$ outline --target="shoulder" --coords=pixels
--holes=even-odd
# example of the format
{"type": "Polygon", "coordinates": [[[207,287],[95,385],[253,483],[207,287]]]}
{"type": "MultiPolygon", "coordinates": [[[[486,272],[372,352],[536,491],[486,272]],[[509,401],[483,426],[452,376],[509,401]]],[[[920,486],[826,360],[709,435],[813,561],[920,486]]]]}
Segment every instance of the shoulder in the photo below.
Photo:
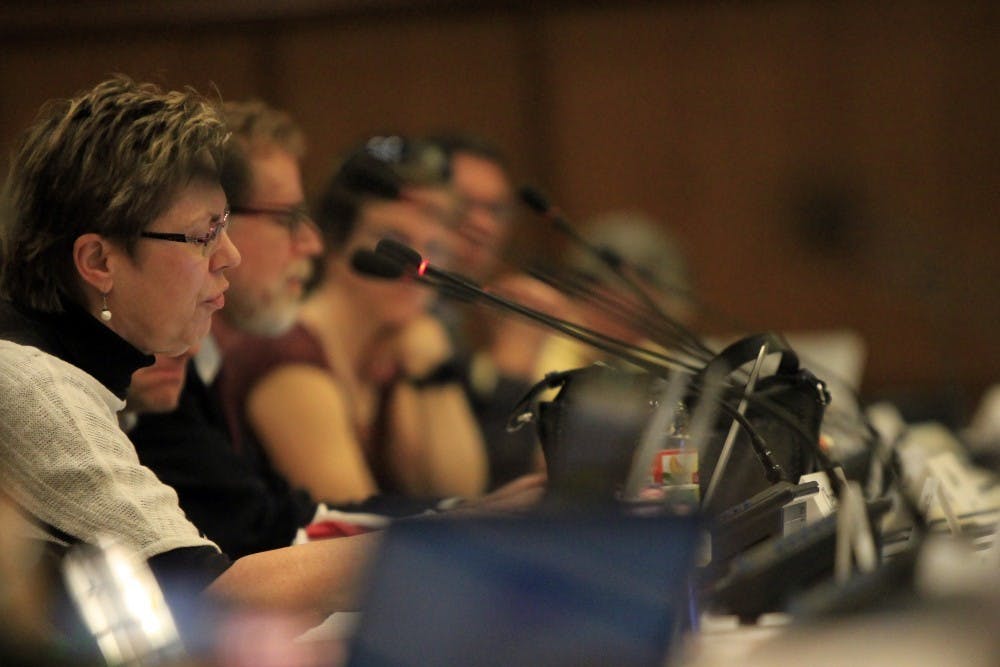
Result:
{"type": "Polygon", "coordinates": [[[56,357],[49,355],[36,347],[7,340],[0,340],[0,365],[7,373],[29,374],[38,370],[38,364],[47,358],[59,361],[56,357]]]}
{"type": "Polygon", "coordinates": [[[108,437],[119,431],[116,414],[125,404],[93,377],[76,367],[56,357],[36,348],[0,340],[0,421],[3,425],[4,436],[0,438],[0,448],[5,450],[30,443],[32,447],[42,446],[49,440],[64,440],[76,437],[87,439],[97,436],[108,437]]]}
{"type": "Polygon", "coordinates": [[[326,370],[328,366],[325,353],[318,338],[301,324],[296,324],[293,328],[281,336],[270,338],[257,337],[243,340],[226,354],[224,362],[225,371],[234,383],[246,389],[279,367],[292,364],[314,366],[326,370]]]}
{"type": "Polygon", "coordinates": [[[0,339],[0,394],[5,397],[4,404],[9,406],[11,397],[46,397],[54,401],[60,397],[69,400],[74,396],[85,395],[88,399],[105,404],[113,413],[123,408],[124,403],[92,376],[79,368],[35,347],[0,339]]]}
{"type": "Polygon", "coordinates": [[[317,337],[301,323],[296,323],[292,328],[279,336],[248,336],[240,340],[226,355],[227,362],[231,359],[243,359],[262,356],[278,358],[293,357],[323,357],[323,348],[317,337]]]}

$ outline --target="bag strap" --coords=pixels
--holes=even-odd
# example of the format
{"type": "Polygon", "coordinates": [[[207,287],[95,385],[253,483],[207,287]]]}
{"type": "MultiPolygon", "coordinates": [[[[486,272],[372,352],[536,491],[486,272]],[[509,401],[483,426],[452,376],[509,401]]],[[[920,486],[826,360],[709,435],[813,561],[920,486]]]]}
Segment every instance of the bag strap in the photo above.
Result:
{"type": "Polygon", "coordinates": [[[767,345],[768,354],[780,353],[781,357],[777,371],[781,375],[794,375],[799,369],[799,358],[783,338],[772,332],[766,332],[745,337],[729,345],[708,362],[699,374],[704,375],[712,371],[717,371],[721,377],[726,377],[745,364],[755,360],[758,356],[762,345],[767,345]]]}
{"type": "Polygon", "coordinates": [[[563,387],[570,377],[587,369],[585,367],[574,369],[547,373],[544,378],[531,387],[515,405],[511,412],[506,425],[507,432],[514,432],[520,430],[524,425],[537,420],[537,411],[536,400],[539,395],[548,390],[563,387]]]}

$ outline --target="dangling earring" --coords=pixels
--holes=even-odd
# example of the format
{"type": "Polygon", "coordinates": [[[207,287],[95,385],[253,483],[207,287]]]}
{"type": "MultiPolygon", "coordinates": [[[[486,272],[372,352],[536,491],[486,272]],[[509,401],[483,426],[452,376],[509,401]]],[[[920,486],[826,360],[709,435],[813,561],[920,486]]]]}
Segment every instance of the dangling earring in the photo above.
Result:
{"type": "Polygon", "coordinates": [[[100,312],[100,318],[105,322],[109,322],[112,318],[112,314],[108,307],[107,300],[107,294],[102,294],[102,308],[100,312]]]}

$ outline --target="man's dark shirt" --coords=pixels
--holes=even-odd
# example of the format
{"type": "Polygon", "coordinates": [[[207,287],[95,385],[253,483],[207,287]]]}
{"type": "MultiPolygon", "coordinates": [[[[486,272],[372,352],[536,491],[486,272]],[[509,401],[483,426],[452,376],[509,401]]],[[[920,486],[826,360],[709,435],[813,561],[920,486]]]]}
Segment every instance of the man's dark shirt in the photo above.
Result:
{"type": "Polygon", "coordinates": [[[202,382],[193,363],[188,364],[187,377],[178,408],[172,413],[142,415],[129,435],[135,445],[141,462],[153,470],[158,477],[177,491],[181,507],[192,522],[231,558],[290,545],[298,527],[308,524],[318,508],[304,491],[294,490],[251,451],[235,452],[222,408],[214,390],[202,382]]]}

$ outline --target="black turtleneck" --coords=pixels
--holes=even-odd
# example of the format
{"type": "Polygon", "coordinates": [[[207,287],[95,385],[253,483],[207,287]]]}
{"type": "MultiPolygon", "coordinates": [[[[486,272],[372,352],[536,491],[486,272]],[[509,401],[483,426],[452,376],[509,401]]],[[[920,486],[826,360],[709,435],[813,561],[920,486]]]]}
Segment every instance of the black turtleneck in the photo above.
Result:
{"type": "Polygon", "coordinates": [[[96,318],[76,304],[69,304],[64,313],[46,313],[0,300],[0,338],[35,347],[87,372],[120,398],[124,400],[133,372],[140,368],[154,363],[154,357],[141,352],[96,318]]]}

